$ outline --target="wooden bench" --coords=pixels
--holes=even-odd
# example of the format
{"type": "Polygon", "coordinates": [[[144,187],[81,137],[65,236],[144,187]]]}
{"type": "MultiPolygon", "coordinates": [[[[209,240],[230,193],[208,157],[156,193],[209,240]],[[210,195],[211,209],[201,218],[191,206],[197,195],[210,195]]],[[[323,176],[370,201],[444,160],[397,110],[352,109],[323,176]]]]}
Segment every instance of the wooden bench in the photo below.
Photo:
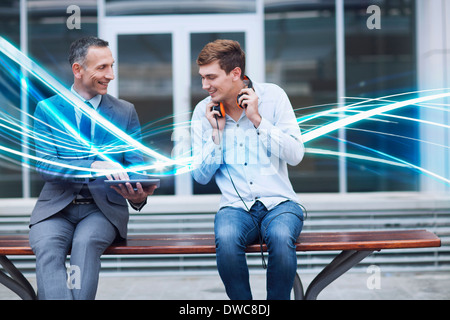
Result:
{"type": "MultiPolygon", "coordinates": [[[[435,234],[425,230],[403,230],[399,231],[374,231],[352,232],[303,232],[297,240],[296,247],[297,251],[342,251],[316,277],[311,283],[305,293],[299,277],[297,273],[293,289],[295,299],[315,299],[322,290],[373,252],[388,249],[437,247],[441,246],[441,241],[435,234]]],[[[108,255],[161,254],[215,254],[214,234],[168,234],[166,235],[130,235],[126,241],[113,244],[104,252],[108,255]]],[[[6,256],[23,255],[34,255],[29,245],[27,236],[20,235],[14,236],[0,236],[0,263],[8,274],[0,270],[0,283],[4,285],[24,299],[36,299],[35,291],[25,277],[10,261],[6,256]]],[[[260,245],[252,245],[247,248],[247,252],[260,252],[260,245]]]]}

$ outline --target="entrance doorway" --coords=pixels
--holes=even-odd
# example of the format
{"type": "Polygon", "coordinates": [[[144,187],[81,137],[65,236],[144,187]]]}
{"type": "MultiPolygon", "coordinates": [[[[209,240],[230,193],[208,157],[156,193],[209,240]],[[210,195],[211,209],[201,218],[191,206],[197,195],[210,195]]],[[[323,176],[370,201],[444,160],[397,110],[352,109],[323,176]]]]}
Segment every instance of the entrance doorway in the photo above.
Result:
{"type": "MultiPolygon", "coordinates": [[[[263,16],[262,4],[254,13],[222,14],[135,16],[105,16],[100,10],[99,19],[99,36],[109,42],[115,61],[115,72],[116,80],[110,84],[109,94],[128,101],[134,104],[139,115],[144,135],[143,143],[158,152],[170,157],[178,143],[185,143],[186,133],[191,116],[191,112],[197,103],[208,94],[201,89],[201,81],[195,61],[198,54],[205,44],[216,39],[225,38],[239,41],[246,52],[246,73],[258,82],[263,82],[265,74],[263,16]]],[[[194,182],[189,172],[175,175],[171,174],[161,179],[161,194],[186,195],[194,195],[194,182]]]]}

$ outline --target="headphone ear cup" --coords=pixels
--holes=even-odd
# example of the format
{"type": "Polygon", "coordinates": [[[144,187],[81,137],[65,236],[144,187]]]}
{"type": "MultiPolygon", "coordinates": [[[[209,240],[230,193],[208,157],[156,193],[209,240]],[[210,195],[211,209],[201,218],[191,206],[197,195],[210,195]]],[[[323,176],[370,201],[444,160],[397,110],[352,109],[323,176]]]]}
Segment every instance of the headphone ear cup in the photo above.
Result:
{"type": "Polygon", "coordinates": [[[247,88],[249,88],[253,89],[253,84],[251,80],[248,76],[244,76],[244,81],[245,79],[248,83],[247,88]]]}
{"type": "Polygon", "coordinates": [[[225,117],[226,114],[225,109],[223,103],[220,102],[219,105],[220,111],[219,109],[221,116],[221,117],[225,117]]]}
{"type": "Polygon", "coordinates": [[[236,103],[239,108],[244,109],[245,109],[244,106],[243,107],[240,103],[239,105],[239,100],[243,95],[244,94],[239,94],[237,97],[236,103]]]}
{"type": "MultiPolygon", "coordinates": [[[[253,85],[251,80],[248,76],[244,76],[244,80],[247,85],[246,87],[252,89],[253,89],[253,85]]],[[[244,109],[246,108],[240,104],[239,105],[239,100],[243,95],[244,94],[239,94],[237,97],[237,98],[236,102],[239,108],[244,109]]]]}
{"type": "Polygon", "coordinates": [[[213,111],[217,111],[221,114],[219,116],[220,118],[225,117],[226,111],[225,113],[225,109],[223,103],[219,102],[219,104],[218,105],[214,105],[212,108],[213,111]]]}

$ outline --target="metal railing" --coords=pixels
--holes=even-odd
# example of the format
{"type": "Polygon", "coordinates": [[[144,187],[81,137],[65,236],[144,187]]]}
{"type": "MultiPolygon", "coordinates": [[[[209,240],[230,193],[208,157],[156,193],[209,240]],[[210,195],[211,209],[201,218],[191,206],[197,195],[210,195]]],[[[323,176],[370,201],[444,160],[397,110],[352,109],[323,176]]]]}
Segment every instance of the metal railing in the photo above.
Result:
{"type": "MultiPolygon", "coordinates": [[[[363,260],[353,271],[364,271],[370,265],[377,264],[384,272],[407,271],[433,271],[450,270],[450,203],[447,197],[429,198],[420,194],[403,194],[396,196],[390,194],[345,196],[331,195],[318,195],[302,196],[309,215],[305,222],[303,232],[309,232],[414,229],[426,229],[437,234],[443,240],[440,248],[402,249],[388,250],[375,253],[363,260]]],[[[168,201],[165,197],[151,199],[143,212],[130,214],[129,234],[213,233],[214,216],[218,200],[217,196],[202,196],[168,201]]],[[[215,255],[124,255],[118,256],[110,255],[102,257],[102,275],[172,274],[177,273],[217,273],[215,255]]],[[[26,234],[28,230],[29,213],[34,205],[34,201],[22,202],[14,207],[7,200],[4,206],[0,206],[0,234],[26,234]]],[[[298,266],[300,272],[317,273],[335,257],[337,252],[298,252],[298,266]]],[[[18,256],[11,259],[26,274],[34,273],[35,261],[33,256],[18,256]]],[[[260,254],[248,254],[248,266],[253,273],[263,272],[260,254]]]]}

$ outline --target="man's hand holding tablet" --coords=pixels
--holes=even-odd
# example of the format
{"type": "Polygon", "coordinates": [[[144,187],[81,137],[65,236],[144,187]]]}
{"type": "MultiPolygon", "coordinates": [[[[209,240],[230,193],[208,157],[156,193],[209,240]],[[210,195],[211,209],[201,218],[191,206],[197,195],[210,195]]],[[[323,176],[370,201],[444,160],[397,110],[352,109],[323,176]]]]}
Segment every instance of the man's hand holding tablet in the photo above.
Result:
{"type": "Polygon", "coordinates": [[[159,187],[160,183],[160,179],[140,179],[138,180],[105,180],[105,184],[109,185],[121,195],[125,198],[132,202],[137,204],[143,202],[148,196],[153,194],[155,189],[159,187]]]}
{"type": "MultiPolygon", "coordinates": [[[[128,174],[124,171],[119,170],[115,173],[106,175],[108,180],[105,180],[105,183],[110,184],[112,188],[126,199],[135,204],[140,204],[146,201],[147,197],[153,194],[155,189],[159,186],[159,179],[148,179],[130,180],[128,174]]],[[[100,169],[119,169],[117,164],[105,161],[95,161],[91,164],[91,168],[100,169]]]]}

